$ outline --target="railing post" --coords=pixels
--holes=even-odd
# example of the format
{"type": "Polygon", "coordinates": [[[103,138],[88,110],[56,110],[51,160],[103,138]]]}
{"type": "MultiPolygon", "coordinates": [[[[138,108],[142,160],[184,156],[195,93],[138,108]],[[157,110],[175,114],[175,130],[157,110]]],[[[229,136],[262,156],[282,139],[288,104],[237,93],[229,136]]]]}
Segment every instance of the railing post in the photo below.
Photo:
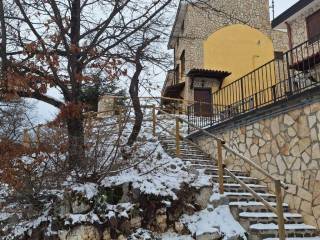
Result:
{"type": "Polygon", "coordinates": [[[180,119],[176,118],[176,156],[180,156],[180,131],[179,127],[180,129],[179,124],[180,126],[179,120],[180,119]]]}
{"type": "Polygon", "coordinates": [[[223,144],[221,140],[218,140],[217,143],[217,152],[218,166],[219,184],[219,192],[220,194],[224,194],[224,169],[222,155],[222,144],[223,144]]]}
{"type": "Polygon", "coordinates": [[[281,181],[279,180],[275,180],[275,188],[277,204],[278,226],[279,239],[281,240],[285,240],[285,223],[283,209],[283,202],[281,188],[281,181]]]}
{"type": "MultiPolygon", "coordinates": [[[[288,78],[289,88],[289,95],[292,95],[293,93],[293,88],[291,75],[290,70],[290,63],[289,54],[287,51],[286,55],[287,69],[288,78]]],[[[292,59],[292,54],[291,57],[292,59]]]]}
{"type": "Polygon", "coordinates": [[[152,118],[153,122],[153,136],[156,136],[156,111],[155,106],[154,104],[152,108],[152,112],[153,120],[152,118]]]}

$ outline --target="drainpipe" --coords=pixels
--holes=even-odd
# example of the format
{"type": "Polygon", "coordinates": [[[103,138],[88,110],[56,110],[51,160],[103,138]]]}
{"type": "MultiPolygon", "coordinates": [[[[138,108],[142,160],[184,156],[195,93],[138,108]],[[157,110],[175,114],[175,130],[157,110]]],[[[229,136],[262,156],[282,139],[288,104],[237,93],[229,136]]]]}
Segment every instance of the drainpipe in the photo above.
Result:
{"type": "Polygon", "coordinates": [[[293,47],[292,33],[292,29],[290,24],[287,22],[285,22],[287,28],[289,43],[289,49],[291,50],[293,47]]]}

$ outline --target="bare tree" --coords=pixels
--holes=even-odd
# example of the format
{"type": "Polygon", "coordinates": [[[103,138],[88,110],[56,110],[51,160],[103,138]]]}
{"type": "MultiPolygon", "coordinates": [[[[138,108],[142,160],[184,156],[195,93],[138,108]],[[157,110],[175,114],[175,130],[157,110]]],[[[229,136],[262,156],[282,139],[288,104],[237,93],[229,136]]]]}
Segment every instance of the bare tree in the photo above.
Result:
{"type": "MultiPolygon", "coordinates": [[[[145,41],[136,41],[137,36],[141,36],[152,21],[157,18],[162,11],[171,4],[172,0],[141,1],[137,0],[109,0],[105,1],[99,0],[66,0],[60,1],[48,0],[1,0],[0,11],[0,18],[2,34],[1,56],[4,76],[3,82],[6,88],[6,93],[28,98],[34,98],[52,105],[62,110],[60,116],[66,123],[68,132],[69,146],[68,153],[71,167],[86,168],[86,163],[84,149],[83,103],[80,97],[82,88],[86,83],[94,82],[93,76],[97,71],[102,72],[106,79],[117,79],[125,74],[128,67],[126,55],[132,55],[132,49],[145,49],[145,41]],[[63,102],[48,95],[46,90],[51,87],[59,89],[64,98],[63,102]]],[[[138,73],[131,79],[137,79],[138,73]]],[[[151,39],[149,34],[145,40],[151,39]]],[[[133,95],[137,95],[135,90],[133,95]]]]}

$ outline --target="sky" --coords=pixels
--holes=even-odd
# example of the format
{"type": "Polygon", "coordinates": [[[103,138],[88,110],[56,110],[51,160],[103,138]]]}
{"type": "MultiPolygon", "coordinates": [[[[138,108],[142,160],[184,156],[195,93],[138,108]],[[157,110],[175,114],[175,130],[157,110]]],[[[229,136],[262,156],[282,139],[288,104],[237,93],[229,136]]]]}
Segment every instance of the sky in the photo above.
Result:
{"type": "MultiPolygon", "coordinates": [[[[30,102],[35,106],[33,111],[31,114],[34,121],[39,124],[44,123],[51,120],[55,117],[59,110],[45,103],[34,100],[27,100],[30,102]]],[[[275,2],[275,16],[277,16],[294,4],[299,1],[297,0],[274,0],[275,2]]],[[[51,89],[49,92],[49,95],[59,98],[59,93],[58,95],[57,91],[51,89]]],[[[162,74],[159,76],[163,78],[163,75],[162,74]]],[[[272,0],[269,0],[271,5],[272,0]]]]}

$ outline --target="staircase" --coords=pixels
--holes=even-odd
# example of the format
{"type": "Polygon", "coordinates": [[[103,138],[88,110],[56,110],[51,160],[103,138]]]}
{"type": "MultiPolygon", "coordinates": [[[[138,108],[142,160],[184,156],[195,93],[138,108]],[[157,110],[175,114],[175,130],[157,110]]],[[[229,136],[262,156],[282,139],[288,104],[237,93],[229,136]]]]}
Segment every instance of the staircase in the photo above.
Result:
{"type": "MultiPolygon", "coordinates": [[[[250,240],[258,240],[263,239],[274,240],[278,239],[278,233],[277,216],[267,208],[260,202],[256,201],[252,194],[246,191],[229,176],[224,176],[224,180],[225,194],[228,198],[231,211],[234,216],[248,233],[250,240]]],[[[211,175],[213,181],[218,182],[218,171],[216,165],[207,154],[197,148],[186,141],[180,141],[180,158],[184,161],[190,162],[195,169],[204,170],[206,174],[211,175]]],[[[315,227],[304,224],[302,216],[296,213],[291,213],[288,205],[284,203],[283,205],[286,219],[285,226],[287,239],[297,240],[301,239],[310,240],[320,240],[319,232],[315,227]]],[[[276,206],[276,196],[268,192],[268,188],[260,183],[258,179],[250,177],[248,173],[244,173],[239,171],[231,171],[240,179],[247,184],[274,207],[276,206]]],[[[174,138],[166,135],[160,135],[160,142],[169,155],[176,158],[176,147],[174,138]]]]}

